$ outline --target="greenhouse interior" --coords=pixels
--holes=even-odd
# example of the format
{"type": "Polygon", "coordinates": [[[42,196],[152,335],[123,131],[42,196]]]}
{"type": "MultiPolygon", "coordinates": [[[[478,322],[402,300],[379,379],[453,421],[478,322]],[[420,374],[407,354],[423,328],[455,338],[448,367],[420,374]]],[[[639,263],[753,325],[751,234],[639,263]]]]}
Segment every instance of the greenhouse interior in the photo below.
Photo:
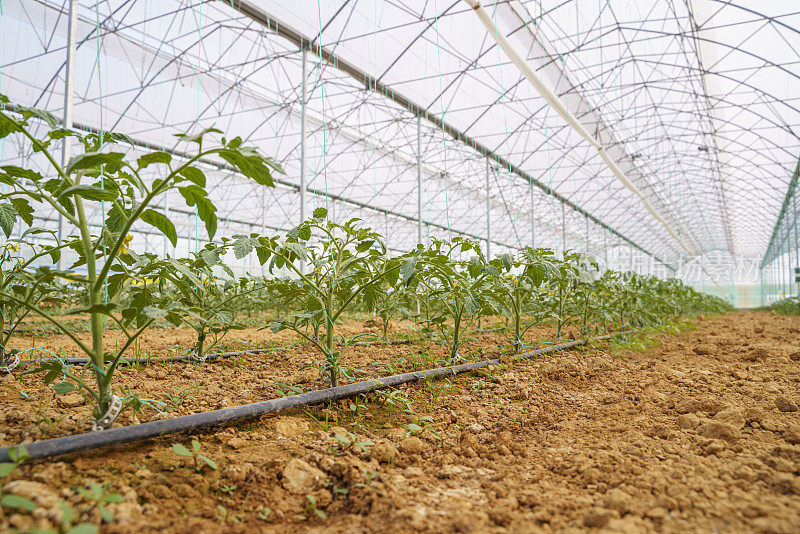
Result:
{"type": "Polygon", "coordinates": [[[0,11],[0,380],[0,532],[450,532],[675,531],[796,532],[800,523],[800,92],[800,3],[790,0],[1,0],[0,11]]]}

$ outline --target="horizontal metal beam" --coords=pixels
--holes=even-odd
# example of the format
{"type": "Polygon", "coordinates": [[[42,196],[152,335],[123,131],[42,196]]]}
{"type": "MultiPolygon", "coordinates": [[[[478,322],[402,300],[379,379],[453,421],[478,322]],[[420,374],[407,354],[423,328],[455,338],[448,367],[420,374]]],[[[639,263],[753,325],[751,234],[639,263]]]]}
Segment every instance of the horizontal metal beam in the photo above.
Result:
{"type": "MultiPolygon", "coordinates": [[[[382,208],[315,188],[306,187],[306,191],[317,196],[323,197],[362,209],[372,210],[378,213],[417,223],[418,218],[395,211],[382,208]]],[[[162,151],[183,159],[192,159],[193,155],[176,149],[141,140],[128,136],[133,146],[152,151],[162,151]]],[[[485,237],[451,228],[444,225],[426,220],[422,220],[422,224],[441,230],[465,236],[480,242],[485,241],[485,237]]],[[[238,174],[238,170],[229,164],[201,157],[198,161],[208,166],[238,174]]],[[[100,130],[94,127],[73,121],[72,129],[90,133],[100,134],[100,130]]],[[[300,192],[300,185],[284,179],[273,177],[275,183],[300,192]]],[[[494,240],[495,244],[512,249],[519,249],[518,246],[494,240]]],[[[11,111],[19,111],[18,107],[13,104],[5,104],[2,108],[11,111]]],[[[244,221],[232,221],[243,224],[251,224],[244,221]]]]}
{"type": "Polygon", "coordinates": [[[522,178],[603,228],[638,250],[652,257],[660,263],[670,265],[652,252],[644,248],[558,193],[550,187],[540,182],[523,170],[485,146],[406,97],[392,89],[354,65],[341,58],[323,46],[314,44],[311,39],[246,0],[229,0],[224,3],[278,35],[293,43],[301,49],[309,51],[339,70],[351,76],[366,88],[382,95],[399,105],[415,116],[424,119],[455,139],[468,146],[483,156],[494,161],[512,173],[522,178]]]}

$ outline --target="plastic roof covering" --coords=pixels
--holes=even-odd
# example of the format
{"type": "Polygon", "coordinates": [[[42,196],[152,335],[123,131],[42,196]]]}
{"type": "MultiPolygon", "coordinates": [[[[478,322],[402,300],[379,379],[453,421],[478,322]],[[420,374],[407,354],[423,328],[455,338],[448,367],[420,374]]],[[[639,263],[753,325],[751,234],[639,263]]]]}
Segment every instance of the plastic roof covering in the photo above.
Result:
{"type": "MultiPolygon", "coordinates": [[[[338,67],[347,63],[425,111],[420,127],[424,233],[442,235],[448,228],[478,238],[486,238],[486,157],[427,119],[439,119],[492,152],[488,186],[493,252],[528,245],[575,248],[633,259],[634,245],[669,265],[714,250],[760,260],[772,234],[800,148],[800,8],[795,0],[561,0],[485,2],[484,8],[527,61],[587,127],[687,246],[685,251],[604,164],[595,149],[567,126],[502,52],[470,7],[463,0],[223,1],[153,0],[80,1],[74,118],[75,126],[124,132],[150,147],[183,150],[170,134],[215,125],[231,135],[240,135],[283,164],[287,172],[277,190],[260,191],[222,169],[211,171],[212,195],[222,216],[221,233],[286,229],[298,223],[302,54],[295,42],[275,33],[293,29],[312,41],[314,51],[307,53],[307,150],[308,209],[327,204],[336,219],[358,215],[388,235],[390,248],[404,251],[417,242],[417,116],[338,67]],[[592,216],[592,221],[542,190],[548,188],[592,216]],[[319,61],[319,46],[338,60],[319,61]],[[241,11],[263,15],[256,21],[241,11]],[[497,162],[511,163],[514,173],[497,162]]],[[[68,1],[64,0],[4,0],[1,17],[0,90],[14,101],[62,112],[68,1]]],[[[183,211],[180,247],[190,247],[197,230],[196,218],[183,211]]],[[[37,159],[25,149],[2,141],[0,160],[37,159]]],[[[141,228],[141,246],[159,247],[165,241],[141,228]]],[[[177,199],[166,198],[160,207],[178,206],[177,199]]]]}

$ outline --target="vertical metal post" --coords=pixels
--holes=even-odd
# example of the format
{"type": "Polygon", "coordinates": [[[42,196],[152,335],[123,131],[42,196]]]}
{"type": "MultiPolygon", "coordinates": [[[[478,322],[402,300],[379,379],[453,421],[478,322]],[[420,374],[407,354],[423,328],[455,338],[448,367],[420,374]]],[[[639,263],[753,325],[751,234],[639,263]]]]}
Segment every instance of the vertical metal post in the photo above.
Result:
{"type": "Polygon", "coordinates": [[[591,251],[590,251],[589,230],[588,217],[584,215],[585,221],[585,225],[586,247],[586,251],[588,255],[591,251]]]}
{"type": "Polygon", "coordinates": [[[759,268],[759,277],[761,292],[761,306],[765,306],[765,302],[764,287],[765,287],[764,280],[764,273],[763,268],[759,268]]]}
{"type": "Polygon", "coordinates": [[[606,265],[607,270],[608,268],[608,253],[606,235],[607,237],[607,231],[604,229],[602,229],[603,239],[603,245],[604,261],[606,265]]]}
{"type": "MultiPolygon", "coordinates": [[[[795,257],[794,268],[799,268],[800,266],[800,239],[798,235],[797,200],[797,196],[796,195],[797,191],[796,188],[792,196],[792,205],[794,217],[793,216],[794,222],[793,226],[794,230],[794,245],[795,257]]],[[[800,278],[797,279],[797,298],[800,299],[800,278]]],[[[794,269],[791,269],[791,276],[794,277],[794,269]]]]}
{"type": "Polygon", "coordinates": [[[305,220],[305,203],[306,181],[306,127],[307,113],[306,109],[307,105],[307,53],[305,48],[301,42],[302,66],[301,101],[301,152],[300,157],[301,161],[300,178],[300,224],[305,220]]]}
{"type": "Polygon", "coordinates": [[[419,115],[417,117],[417,211],[418,219],[417,223],[418,237],[418,243],[422,244],[423,242],[422,205],[421,163],[422,159],[421,148],[421,119],[419,115]]]}
{"type": "Polygon", "coordinates": [[[530,243],[531,247],[535,248],[535,223],[534,216],[535,212],[534,205],[534,196],[533,181],[529,181],[530,206],[531,214],[530,219],[531,241],[530,243]]]}
{"type": "Polygon", "coordinates": [[[490,206],[490,166],[489,159],[486,158],[486,215],[486,239],[487,243],[486,248],[486,254],[487,260],[490,259],[491,251],[491,229],[490,206]]]}
{"type": "MultiPolygon", "coordinates": [[[[74,67],[76,51],[76,44],[78,0],[69,0],[68,36],[65,78],[64,108],[63,127],[66,129],[71,129],[73,125],[73,120],[72,116],[73,104],[74,67]]],[[[65,136],[62,141],[62,158],[61,156],[62,167],[66,168],[70,158],[71,150],[71,136],[65,136]]],[[[57,235],[60,243],[65,236],[65,222],[63,217],[59,212],[58,219],[58,230],[57,235]]],[[[64,259],[62,254],[57,263],[58,269],[62,269],[64,259]]]]}
{"type": "MultiPolygon", "coordinates": [[[[164,195],[164,216],[169,220],[169,215],[168,200],[166,192],[164,195]]],[[[166,258],[168,252],[169,241],[165,234],[164,239],[164,255],[166,258]]]]}

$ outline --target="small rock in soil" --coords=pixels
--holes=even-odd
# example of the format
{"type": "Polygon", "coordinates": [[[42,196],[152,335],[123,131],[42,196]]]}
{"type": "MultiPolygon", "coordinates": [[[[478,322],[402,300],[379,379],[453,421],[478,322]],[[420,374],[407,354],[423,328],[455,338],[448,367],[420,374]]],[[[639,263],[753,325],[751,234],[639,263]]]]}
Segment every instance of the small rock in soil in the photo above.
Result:
{"type": "Polygon", "coordinates": [[[678,416],[676,421],[679,427],[683,429],[694,429],[700,426],[701,422],[699,418],[693,413],[686,413],[678,416]]]}
{"type": "Polygon", "coordinates": [[[782,412],[794,412],[798,411],[798,406],[793,402],[785,396],[781,395],[782,396],[777,397],[774,402],[777,408],[782,412]]]}
{"type": "Polygon", "coordinates": [[[720,439],[728,441],[736,440],[741,436],[738,430],[729,424],[716,421],[712,421],[701,426],[698,430],[698,434],[704,437],[712,439],[720,439]]]}
{"type": "Polygon", "coordinates": [[[248,442],[244,439],[239,437],[234,437],[227,441],[226,445],[232,448],[237,450],[246,446],[248,442]]]}
{"type": "Polygon", "coordinates": [[[630,508],[631,498],[626,492],[618,488],[614,488],[607,492],[603,500],[603,504],[606,508],[617,511],[621,514],[628,512],[630,508]]]}
{"type": "Polygon", "coordinates": [[[294,458],[288,462],[284,468],[282,483],[284,488],[288,491],[295,494],[306,494],[310,492],[319,484],[327,478],[325,473],[319,469],[298,458],[294,458]]]}
{"type": "Polygon", "coordinates": [[[800,495],[800,477],[787,473],[779,473],[770,479],[770,482],[774,489],[780,493],[789,494],[791,493],[800,495]]]}
{"type": "Polygon", "coordinates": [[[66,395],[61,395],[57,397],[58,403],[60,405],[67,408],[71,408],[80,406],[84,404],[85,400],[80,394],[68,394],[66,395]]]}
{"type": "Polygon", "coordinates": [[[411,454],[420,454],[424,453],[425,449],[425,443],[419,438],[412,436],[403,439],[400,443],[400,450],[406,453],[411,454]]]}
{"type": "Polygon", "coordinates": [[[279,434],[286,437],[295,437],[303,434],[309,430],[309,423],[301,419],[287,417],[278,419],[275,422],[275,431],[279,434]]]}
{"type": "Polygon", "coordinates": [[[746,420],[744,414],[738,408],[730,407],[717,413],[713,418],[713,420],[728,424],[738,430],[744,427],[746,420]]]}
{"type": "Polygon", "coordinates": [[[396,461],[399,457],[399,451],[392,443],[378,443],[369,449],[369,457],[383,463],[390,463],[396,461]]]}
{"type": "Polygon", "coordinates": [[[583,524],[588,527],[599,528],[606,526],[612,519],[616,517],[616,512],[608,509],[597,507],[592,507],[585,512],[583,518],[583,524]]]}

